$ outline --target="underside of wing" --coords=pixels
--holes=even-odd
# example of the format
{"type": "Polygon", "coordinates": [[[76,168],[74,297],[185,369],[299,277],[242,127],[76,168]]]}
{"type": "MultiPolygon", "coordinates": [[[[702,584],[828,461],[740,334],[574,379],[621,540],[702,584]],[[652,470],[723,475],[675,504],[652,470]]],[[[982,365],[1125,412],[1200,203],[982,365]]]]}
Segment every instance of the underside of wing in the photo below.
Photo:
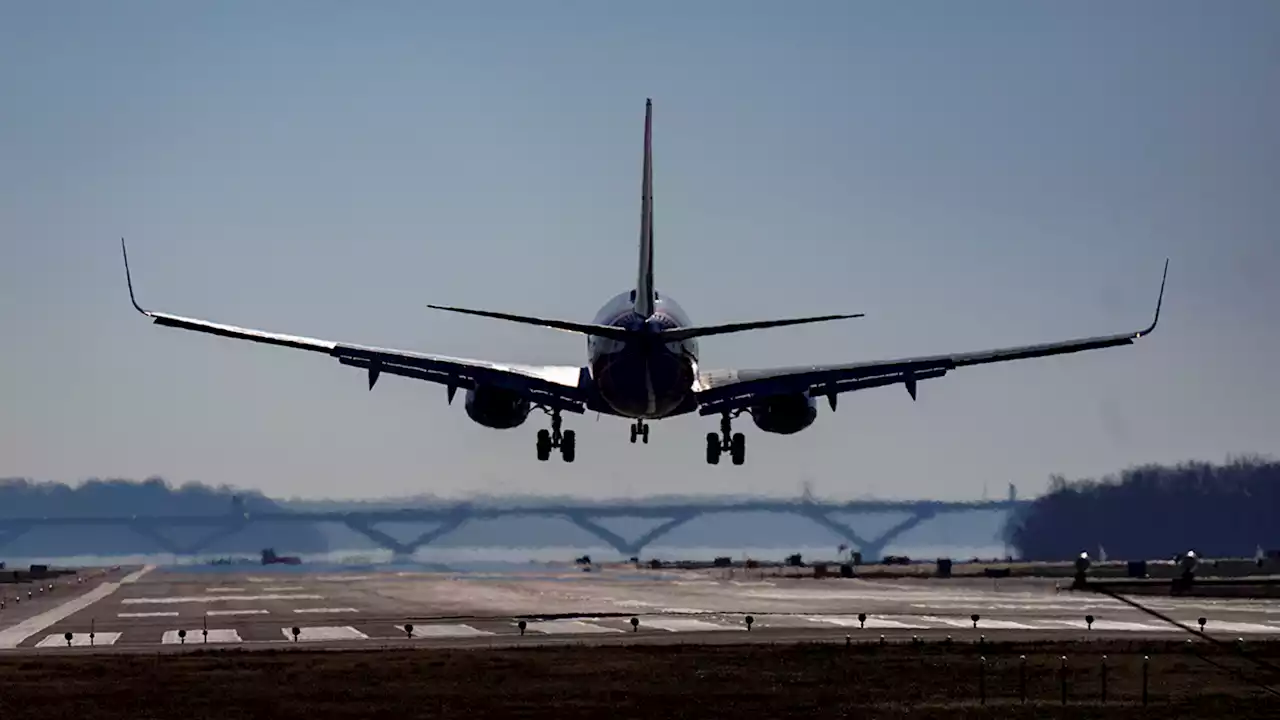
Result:
{"type": "Polygon", "coordinates": [[[336,359],[342,364],[367,371],[370,390],[383,373],[443,384],[449,388],[449,398],[459,388],[471,390],[483,386],[510,390],[546,407],[581,413],[585,409],[586,395],[580,382],[584,369],[577,366],[538,366],[502,363],[343,343],[241,327],[143,309],[135,299],[125,251],[126,273],[131,300],[136,310],[160,325],[260,343],[324,353],[336,359]]]}
{"type": "Polygon", "coordinates": [[[1064,354],[1132,344],[1136,340],[1151,333],[1158,324],[1168,266],[1166,261],[1154,318],[1149,326],[1138,331],[1034,345],[1027,345],[982,351],[835,365],[742,370],[709,370],[699,374],[697,391],[699,414],[706,415],[747,408],[771,396],[805,394],[811,397],[827,397],[833,409],[839,393],[903,383],[914,400],[918,381],[941,377],[951,370],[966,366],[1064,354]]]}

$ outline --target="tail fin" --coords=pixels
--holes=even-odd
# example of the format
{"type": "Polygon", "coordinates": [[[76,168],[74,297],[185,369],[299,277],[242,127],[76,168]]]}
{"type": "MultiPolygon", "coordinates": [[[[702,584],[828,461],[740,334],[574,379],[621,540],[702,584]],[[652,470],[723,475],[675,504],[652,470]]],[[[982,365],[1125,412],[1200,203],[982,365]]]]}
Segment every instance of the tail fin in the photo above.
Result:
{"type": "MultiPolygon", "coordinates": [[[[436,305],[429,305],[431,308],[603,337],[625,342],[676,342],[693,338],[762,329],[862,317],[862,313],[734,323],[709,326],[675,328],[652,332],[647,329],[637,330],[611,326],[581,323],[482,310],[436,305]]],[[[652,100],[647,98],[644,136],[641,217],[638,274],[632,300],[634,311],[645,319],[653,316],[657,294],[654,287],[653,250],[652,147],[652,100]]]]}
{"type": "Polygon", "coordinates": [[[644,134],[644,144],[638,276],[634,296],[634,311],[642,317],[649,318],[654,312],[655,298],[653,260],[653,218],[652,175],[652,100],[647,98],[644,134]]]}

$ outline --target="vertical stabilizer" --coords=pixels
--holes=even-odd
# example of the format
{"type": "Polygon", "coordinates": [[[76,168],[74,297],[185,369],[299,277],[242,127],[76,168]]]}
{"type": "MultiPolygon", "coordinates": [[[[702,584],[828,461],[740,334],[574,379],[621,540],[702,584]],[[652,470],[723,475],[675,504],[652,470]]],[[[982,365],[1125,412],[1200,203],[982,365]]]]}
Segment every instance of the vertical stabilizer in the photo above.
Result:
{"type": "Polygon", "coordinates": [[[652,185],[652,104],[651,99],[647,99],[644,134],[644,143],[640,235],[638,277],[634,295],[634,311],[642,317],[647,318],[653,314],[655,298],[653,263],[653,208],[652,185]]]}

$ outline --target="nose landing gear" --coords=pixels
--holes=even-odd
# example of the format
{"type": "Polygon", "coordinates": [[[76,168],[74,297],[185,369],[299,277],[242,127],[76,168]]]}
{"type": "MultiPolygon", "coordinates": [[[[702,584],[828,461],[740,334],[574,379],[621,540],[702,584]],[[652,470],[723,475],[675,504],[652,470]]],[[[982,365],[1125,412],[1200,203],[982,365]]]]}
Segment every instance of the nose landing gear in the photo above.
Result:
{"type": "Polygon", "coordinates": [[[731,433],[731,418],[737,415],[741,411],[736,411],[732,413],[726,412],[721,416],[721,433],[709,432],[706,437],[706,457],[708,464],[718,464],[722,452],[729,452],[733,465],[742,465],[745,460],[745,436],[741,433],[731,433]]]}
{"type": "Polygon", "coordinates": [[[552,419],[552,426],[550,430],[544,429],[539,430],[537,434],[537,457],[539,461],[548,461],[552,449],[559,448],[563,462],[570,463],[574,461],[576,452],[576,434],[574,430],[561,430],[562,420],[560,410],[556,409],[549,411],[552,419]]]}
{"type": "Polygon", "coordinates": [[[630,431],[630,442],[634,444],[639,437],[645,445],[649,443],[649,425],[642,419],[637,419],[632,425],[630,431]]]}

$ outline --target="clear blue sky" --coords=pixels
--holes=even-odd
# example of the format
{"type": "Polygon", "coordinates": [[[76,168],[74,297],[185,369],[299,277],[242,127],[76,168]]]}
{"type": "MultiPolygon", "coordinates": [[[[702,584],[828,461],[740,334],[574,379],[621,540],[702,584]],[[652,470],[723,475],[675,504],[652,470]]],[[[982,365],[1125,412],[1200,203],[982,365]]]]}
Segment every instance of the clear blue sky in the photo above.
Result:
{"type": "Polygon", "coordinates": [[[91,477],[148,477],[254,487],[281,497],[560,492],[617,497],[672,492],[797,494],[806,479],[819,495],[970,498],[1014,480],[1027,494],[1042,490],[1050,473],[1093,476],[1133,464],[1277,450],[1280,284],[1280,4],[1274,2],[866,3],[832,2],[465,3],[6,3],[0,18],[0,475],[75,482],[91,477]],[[961,370],[922,385],[918,403],[898,387],[854,393],[796,437],[767,436],[743,417],[748,465],[705,465],[702,438],[716,420],[693,416],[654,424],[650,446],[629,444],[626,420],[577,415],[578,462],[536,462],[533,438],[542,416],[510,432],[478,427],[435,385],[388,377],[369,393],[364,375],[323,356],[152,326],[128,305],[118,238],[128,238],[139,301],[158,310],[321,338],[515,362],[580,363],[586,345],[579,336],[427,310],[431,302],[589,320],[600,303],[634,281],[644,98],[654,98],[657,283],[703,323],[830,312],[867,312],[866,319],[703,340],[705,367],[834,362],[985,348],[1136,329],[1150,321],[1164,257],[1173,259],[1160,330],[1134,347],[961,370]]]}

